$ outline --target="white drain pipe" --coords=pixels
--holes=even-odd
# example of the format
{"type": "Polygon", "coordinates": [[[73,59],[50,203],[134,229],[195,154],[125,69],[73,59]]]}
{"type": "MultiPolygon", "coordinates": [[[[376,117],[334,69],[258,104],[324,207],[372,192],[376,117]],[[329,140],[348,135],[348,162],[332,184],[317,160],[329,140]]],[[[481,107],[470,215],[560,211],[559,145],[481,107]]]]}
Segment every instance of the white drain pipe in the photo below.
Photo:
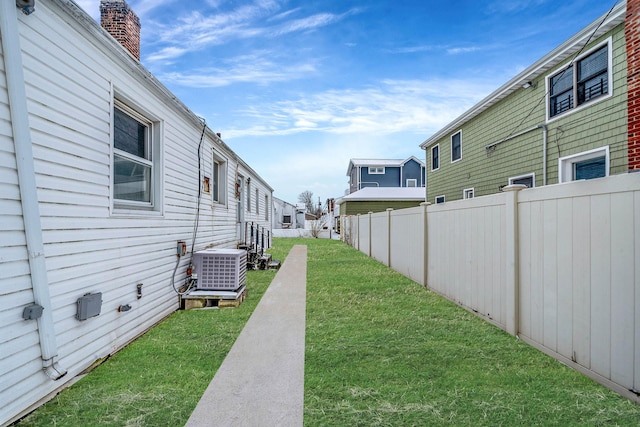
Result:
{"type": "Polygon", "coordinates": [[[25,86],[18,29],[17,5],[11,0],[0,0],[0,32],[4,57],[5,70],[19,184],[25,233],[33,292],[35,302],[44,308],[42,315],[37,321],[44,373],[53,380],[57,380],[66,374],[66,370],[60,367],[55,360],[58,356],[47,276],[36,184],[33,154],[31,142],[25,86]]]}

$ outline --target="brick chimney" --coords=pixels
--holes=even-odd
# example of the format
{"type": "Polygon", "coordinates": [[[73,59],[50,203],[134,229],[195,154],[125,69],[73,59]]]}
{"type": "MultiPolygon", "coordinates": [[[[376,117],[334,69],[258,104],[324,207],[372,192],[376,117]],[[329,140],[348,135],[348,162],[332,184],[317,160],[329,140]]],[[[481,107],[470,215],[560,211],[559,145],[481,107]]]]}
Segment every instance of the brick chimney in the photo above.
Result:
{"type": "Polygon", "coordinates": [[[629,171],[640,171],[640,0],[627,0],[627,8],[625,22],[625,31],[627,62],[628,120],[628,167],[629,171]]]}
{"type": "Polygon", "coordinates": [[[140,21],[138,17],[124,0],[101,0],[100,4],[101,26],[106,30],[126,49],[137,59],[140,60],[140,21]]]}

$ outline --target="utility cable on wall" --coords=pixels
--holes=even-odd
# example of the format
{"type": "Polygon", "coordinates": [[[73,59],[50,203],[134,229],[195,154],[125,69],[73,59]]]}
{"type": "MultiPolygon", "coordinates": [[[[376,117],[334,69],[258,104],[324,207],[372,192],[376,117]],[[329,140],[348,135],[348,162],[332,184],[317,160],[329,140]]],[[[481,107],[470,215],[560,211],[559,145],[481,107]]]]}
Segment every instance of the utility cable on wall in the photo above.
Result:
{"type": "MultiPolygon", "coordinates": [[[[196,210],[192,238],[192,243],[189,262],[189,270],[192,270],[192,258],[195,248],[195,244],[199,222],[201,200],[202,188],[202,156],[201,152],[204,139],[205,133],[207,127],[205,119],[201,118],[202,124],[203,127],[198,145],[197,154],[198,169],[196,210]]],[[[180,295],[187,293],[194,284],[195,280],[191,279],[188,284],[187,289],[181,292],[175,285],[175,276],[182,257],[183,256],[178,252],[176,263],[172,275],[171,284],[175,292],[180,295]]]]}

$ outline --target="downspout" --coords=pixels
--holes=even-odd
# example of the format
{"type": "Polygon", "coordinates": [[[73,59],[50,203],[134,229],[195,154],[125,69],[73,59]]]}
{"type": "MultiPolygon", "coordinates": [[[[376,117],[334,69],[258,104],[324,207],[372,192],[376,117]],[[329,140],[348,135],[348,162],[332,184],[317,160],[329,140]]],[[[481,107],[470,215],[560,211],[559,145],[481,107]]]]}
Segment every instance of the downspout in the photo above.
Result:
{"type": "Polygon", "coordinates": [[[543,129],[543,186],[547,186],[547,149],[548,133],[548,129],[546,125],[542,124],[538,126],[543,129]]]}
{"type": "Polygon", "coordinates": [[[43,307],[42,316],[37,319],[38,332],[44,373],[50,378],[56,381],[68,372],[54,360],[58,357],[46,267],[35,176],[34,160],[32,151],[24,77],[22,63],[16,6],[14,2],[3,0],[0,4],[0,32],[4,57],[5,71],[18,177],[26,242],[29,261],[31,280],[35,303],[43,307]]]}

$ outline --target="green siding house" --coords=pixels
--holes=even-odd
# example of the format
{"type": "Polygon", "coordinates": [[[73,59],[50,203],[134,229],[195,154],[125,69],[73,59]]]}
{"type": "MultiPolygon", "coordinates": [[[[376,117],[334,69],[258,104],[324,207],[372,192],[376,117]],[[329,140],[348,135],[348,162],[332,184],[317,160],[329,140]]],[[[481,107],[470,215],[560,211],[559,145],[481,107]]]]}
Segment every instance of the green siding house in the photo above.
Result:
{"type": "Polygon", "coordinates": [[[627,59],[625,37],[626,2],[622,1],[611,10],[512,79],[421,144],[426,153],[427,179],[427,201],[436,203],[497,193],[508,184],[524,184],[531,187],[625,173],[629,170],[627,139],[627,59]]]}
{"type": "Polygon", "coordinates": [[[370,212],[384,212],[387,208],[400,209],[419,206],[425,199],[425,187],[404,187],[400,188],[386,187],[367,187],[350,194],[338,200],[340,215],[349,215],[366,214],[370,212]]]}

